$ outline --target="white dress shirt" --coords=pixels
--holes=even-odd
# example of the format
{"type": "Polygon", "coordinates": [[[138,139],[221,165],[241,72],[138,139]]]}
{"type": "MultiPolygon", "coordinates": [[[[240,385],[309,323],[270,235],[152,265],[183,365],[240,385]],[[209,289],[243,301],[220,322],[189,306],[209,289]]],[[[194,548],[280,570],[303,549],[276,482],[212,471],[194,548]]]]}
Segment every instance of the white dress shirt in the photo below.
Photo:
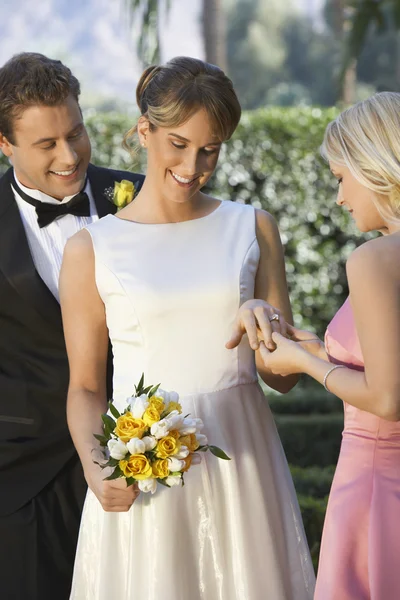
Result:
{"type": "MultiPolygon", "coordinates": [[[[14,196],[19,209],[34,264],[39,275],[55,297],[59,302],[58,283],[64,248],[68,239],[84,227],[99,219],[92,193],[89,180],[88,179],[84,191],[88,194],[90,205],[90,217],[81,217],[69,214],[60,216],[47,226],[42,228],[38,226],[36,208],[21,198],[13,187],[14,196]]],[[[15,180],[22,190],[32,198],[41,202],[60,204],[59,200],[54,199],[40,191],[27,188],[20,183],[14,171],[15,180]]],[[[60,202],[67,203],[73,196],[67,196],[60,202]]]]}

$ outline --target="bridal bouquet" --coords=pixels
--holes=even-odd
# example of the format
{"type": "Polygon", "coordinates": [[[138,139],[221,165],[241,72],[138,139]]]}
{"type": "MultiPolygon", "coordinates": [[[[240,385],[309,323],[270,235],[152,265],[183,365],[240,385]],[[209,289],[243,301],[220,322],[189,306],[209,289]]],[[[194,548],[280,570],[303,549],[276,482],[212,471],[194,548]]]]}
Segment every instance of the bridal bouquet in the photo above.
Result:
{"type": "Polygon", "coordinates": [[[106,479],[116,479],[124,476],[129,486],[136,483],[141,491],[155,493],[158,483],[171,487],[177,485],[184,485],[184,474],[191,466],[201,462],[201,452],[209,451],[220,459],[231,460],[219,447],[208,445],[207,437],[202,432],[204,425],[201,419],[183,415],[178,393],[172,391],[167,392],[156,386],[144,387],[144,374],[135,388],[135,394],[127,400],[127,407],[121,414],[110,400],[109,411],[102,415],[103,427],[103,435],[93,434],[103,448],[106,462],[102,464],[98,463],[102,468],[112,467],[113,471],[106,479]]]}

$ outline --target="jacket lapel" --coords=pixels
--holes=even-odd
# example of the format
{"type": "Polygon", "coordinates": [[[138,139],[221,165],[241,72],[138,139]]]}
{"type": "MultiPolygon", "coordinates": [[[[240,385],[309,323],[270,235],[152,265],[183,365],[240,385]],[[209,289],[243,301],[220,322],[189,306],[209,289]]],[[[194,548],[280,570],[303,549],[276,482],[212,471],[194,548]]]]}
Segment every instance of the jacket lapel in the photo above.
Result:
{"type": "Polygon", "coordinates": [[[61,311],[58,303],[37,272],[34,265],[19,210],[12,191],[9,178],[12,168],[0,180],[0,269],[14,289],[45,319],[62,330],[61,311]]]}
{"type": "Polygon", "coordinates": [[[113,189],[115,181],[110,171],[97,167],[91,164],[88,167],[88,175],[93,196],[96,206],[99,218],[106,216],[108,214],[115,214],[118,208],[110,201],[106,198],[105,191],[108,188],[113,189]]]}

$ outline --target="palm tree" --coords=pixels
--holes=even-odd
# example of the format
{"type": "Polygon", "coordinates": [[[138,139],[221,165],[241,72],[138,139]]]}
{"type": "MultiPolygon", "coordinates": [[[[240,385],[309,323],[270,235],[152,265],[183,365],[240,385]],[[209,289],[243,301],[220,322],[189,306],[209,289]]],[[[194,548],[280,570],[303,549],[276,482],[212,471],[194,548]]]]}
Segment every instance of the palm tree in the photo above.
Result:
{"type": "Polygon", "coordinates": [[[375,26],[378,32],[386,31],[389,26],[393,27],[400,32],[400,0],[345,0],[345,4],[351,12],[351,16],[348,22],[349,30],[346,41],[341,73],[341,82],[343,83],[347,69],[360,55],[366,41],[369,31],[375,26]]]}
{"type": "MultiPolygon", "coordinates": [[[[144,66],[159,62],[160,58],[160,41],[158,24],[160,13],[160,0],[124,0],[125,7],[130,19],[130,27],[132,28],[134,18],[139,11],[140,15],[140,31],[138,39],[137,48],[138,56],[144,66]]],[[[166,8],[168,12],[170,5],[170,0],[166,0],[167,3],[166,8]]]]}
{"type": "MultiPolygon", "coordinates": [[[[161,8],[161,0],[124,0],[132,24],[133,18],[138,12],[141,16],[141,29],[138,41],[137,49],[139,58],[145,66],[159,61],[160,57],[160,43],[158,22],[159,23],[161,8]]],[[[225,70],[226,66],[226,36],[224,24],[223,0],[202,0],[202,15],[203,35],[205,50],[205,57],[206,61],[216,64],[225,70]]],[[[167,5],[166,10],[170,8],[171,0],[166,0],[167,5]]]]}
{"type": "Polygon", "coordinates": [[[226,46],[226,32],[223,5],[223,0],[203,0],[202,9],[202,15],[203,35],[205,51],[205,58],[207,62],[217,65],[225,71],[227,67],[226,46]]]}

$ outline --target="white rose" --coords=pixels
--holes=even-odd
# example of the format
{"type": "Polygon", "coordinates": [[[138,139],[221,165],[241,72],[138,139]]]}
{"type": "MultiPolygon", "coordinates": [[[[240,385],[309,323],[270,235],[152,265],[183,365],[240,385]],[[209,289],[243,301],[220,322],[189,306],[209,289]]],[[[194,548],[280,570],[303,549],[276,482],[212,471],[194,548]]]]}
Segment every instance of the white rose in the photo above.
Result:
{"type": "Polygon", "coordinates": [[[174,457],[169,457],[168,460],[169,466],[169,470],[172,472],[178,472],[182,470],[185,466],[185,464],[186,464],[184,460],[180,460],[174,457]]]}
{"type": "Polygon", "coordinates": [[[167,394],[169,394],[169,402],[178,402],[179,400],[179,395],[178,393],[174,391],[171,391],[167,394]]]}
{"type": "Polygon", "coordinates": [[[193,453],[192,458],[191,465],[197,465],[201,463],[202,459],[202,458],[201,454],[196,452],[197,453],[193,453]]]}
{"type": "Polygon", "coordinates": [[[202,434],[196,434],[196,439],[200,446],[205,446],[208,444],[208,440],[206,436],[202,434]]]}
{"type": "Polygon", "coordinates": [[[197,431],[201,431],[204,427],[204,423],[203,423],[202,419],[198,418],[193,418],[194,422],[195,421],[197,429],[197,431]]]}
{"type": "Polygon", "coordinates": [[[111,438],[107,443],[107,446],[109,450],[111,457],[117,460],[121,460],[127,455],[128,449],[125,443],[118,439],[111,438]]]}
{"type": "Polygon", "coordinates": [[[166,391],[162,389],[158,388],[154,395],[163,399],[166,405],[169,401],[169,393],[166,391]]]}
{"type": "Polygon", "coordinates": [[[127,448],[131,454],[142,454],[146,451],[146,447],[144,441],[138,438],[131,438],[127,444],[127,448]]]}
{"type": "Polygon", "coordinates": [[[197,428],[195,420],[191,418],[185,418],[179,430],[181,434],[182,435],[186,435],[196,433],[197,428]]]}
{"type": "Polygon", "coordinates": [[[170,427],[170,430],[180,430],[184,421],[184,416],[180,414],[177,410],[173,410],[166,418],[166,422],[167,421],[170,427]]]}
{"type": "Polygon", "coordinates": [[[148,479],[138,481],[138,487],[141,492],[147,493],[152,492],[150,493],[154,494],[157,488],[157,480],[152,478],[148,478],[148,479]]]}
{"type": "Polygon", "coordinates": [[[184,445],[182,445],[179,451],[173,456],[178,459],[182,459],[186,458],[189,454],[190,453],[188,447],[184,445]]]}
{"type": "Polygon", "coordinates": [[[180,474],[179,476],[170,476],[165,479],[165,483],[169,486],[171,487],[181,485],[182,482],[180,474]]]}
{"type": "Polygon", "coordinates": [[[149,407],[149,403],[147,395],[143,394],[136,398],[132,398],[130,407],[130,411],[132,415],[135,419],[141,419],[145,410],[149,407]]]}
{"type": "Polygon", "coordinates": [[[153,449],[154,449],[157,444],[157,443],[156,439],[152,436],[146,436],[141,439],[145,446],[145,451],[149,451],[153,449]]]}
{"type": "Polygon", "coordinates": [[[169,426],[168,422],[164,419],[163,419],[158,422],[154,423],[151,427],[151,433],[156,439],[160,439],[168,435],[169,433],[169,426]]]}

